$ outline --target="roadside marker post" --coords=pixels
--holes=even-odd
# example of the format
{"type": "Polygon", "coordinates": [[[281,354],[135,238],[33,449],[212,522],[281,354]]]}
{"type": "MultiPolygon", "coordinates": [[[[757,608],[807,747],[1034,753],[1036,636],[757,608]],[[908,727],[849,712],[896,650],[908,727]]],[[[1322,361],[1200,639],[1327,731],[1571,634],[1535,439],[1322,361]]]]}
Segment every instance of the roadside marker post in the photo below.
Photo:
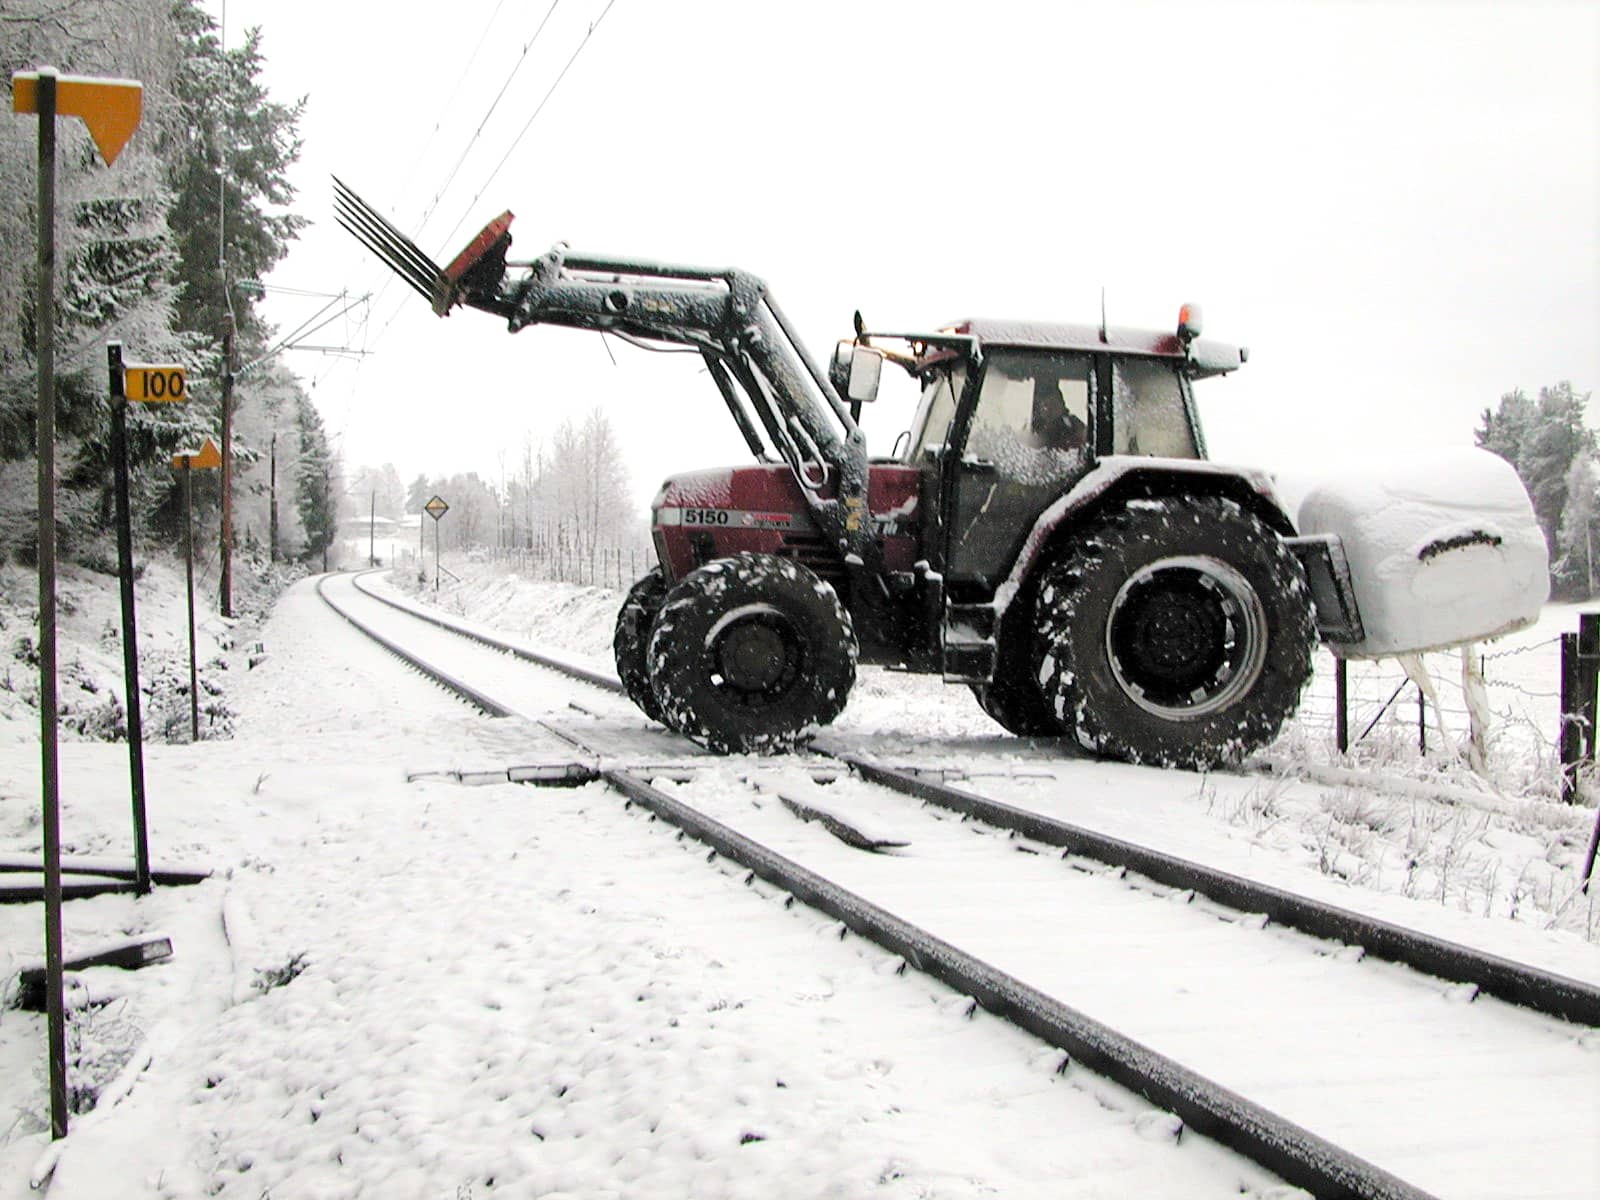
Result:
{"type": "Polygon", "coordinates": [[[192,508],[191,472],[197,469],[216,469],[222,466],[222,455],[211,438],[207,436],[199,449],[180,452],[172,456],[172,468],[182,471],[182,486],[184,501],[184,548],[186,576],[191,714],[191,742],[199,741],[193,561],[192,508]]]}
{"type": "Polygon", "coordinates": [[[142,717],[138,667],[131,529],[130,480],[126,427],[128,402],[182,402],[186,397],[186,370],[177,364],[125,364],[121,342],[112,340],[107,347],[111,424],[111,454],[113,463],[120,592],[122,614],[126,701],[135,850],[135,880],[138,894],[147,894],[151,889],[142,748],[142,717]]]}
{"type": "Polygon", "coordinates": [[[55,587],[54,344],[56,122],[58,115],[83,118],[103,160],[110,166],[139,125],[142,111],[142,85],[134,81],[61,76],[54,68],[42,67],[37,71],[12,74],[13,112],[38,115],[36,310],[38,510],[39,627],[43,862],[45,879],[46,975],[52,1139],[65,1138],[68,1128],[63,992],[55,587]]]}
{"type": "Polygon", "coordinates": [[[439,522],[449,509],[448,503],[440,496],[435,495],[424,505],[424,509],[435,522],[436,561],[435,582],[434,592],[439,590],[440,557],[439,522]]]}

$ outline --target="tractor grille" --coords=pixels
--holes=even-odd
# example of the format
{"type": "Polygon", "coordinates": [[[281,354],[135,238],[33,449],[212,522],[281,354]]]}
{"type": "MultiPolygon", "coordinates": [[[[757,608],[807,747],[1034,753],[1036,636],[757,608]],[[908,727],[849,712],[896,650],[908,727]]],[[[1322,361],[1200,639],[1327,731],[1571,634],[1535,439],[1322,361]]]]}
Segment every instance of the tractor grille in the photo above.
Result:
{"type": "Polygon", "coordinates": [[[777,552],[781,556],[805,566],[838,590],[842,588],[846,575],[843,562],[822,537],[816,535],[786,534],[777,552]]]}

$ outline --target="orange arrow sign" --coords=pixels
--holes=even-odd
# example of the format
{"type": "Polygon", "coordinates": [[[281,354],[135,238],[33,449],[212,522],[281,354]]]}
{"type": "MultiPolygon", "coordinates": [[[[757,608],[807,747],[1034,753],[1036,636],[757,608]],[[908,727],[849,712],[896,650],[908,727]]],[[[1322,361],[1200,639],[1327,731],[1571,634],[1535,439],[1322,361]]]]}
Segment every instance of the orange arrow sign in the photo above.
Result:
{"type": "Polygon", "coordinates": [[[216,444],[210,437],[206,437],[198,450],[181,451],[172,456],[172,466],[176,469],[216,469],[222,465],[222,456],[216,444]]]}
{"type": "MultiPolygon", "coordinates": [[[[140,123],[142,112],[142,84],[136,81],[57,75],[55,109],[57,115],[78,116],[84,120],[105,162],[109,165],[116,159],[140,123]]],[[[40,72],[19,72],[12,75],[14,113],[37,113],[40,72]]]]}

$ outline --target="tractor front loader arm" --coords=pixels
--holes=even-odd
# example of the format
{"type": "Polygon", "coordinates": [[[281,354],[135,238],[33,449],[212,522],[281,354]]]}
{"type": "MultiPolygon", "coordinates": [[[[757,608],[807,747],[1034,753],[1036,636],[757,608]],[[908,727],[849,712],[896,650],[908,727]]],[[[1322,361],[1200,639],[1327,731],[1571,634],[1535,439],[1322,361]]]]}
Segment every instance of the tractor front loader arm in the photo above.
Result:
{"type": "MultiPolygon", "coordinates": [[[[792,470],[814,518],[835,543],[853,576],[879,576],[880,554],[866,514],[868,470],[866,440],[830,381],[812,358],[759,277],[737,269],[713,269],[572,253],[559,244],[531,263],[509,264],[511,212],[493,220],[446,268],[436,265],[413,241],[336,178],[336,211],[340,223],[445,317],[456,305],[475,308],[506,318],[511,333],[539,323],[611,333],[629,339],[691,346],[726,372],[713,375],[720,387],[731,377],[745,393],[769,437],[792,470]]],[[[747,440],[759,441],[748,421],[724,392],[747,440]]]]}

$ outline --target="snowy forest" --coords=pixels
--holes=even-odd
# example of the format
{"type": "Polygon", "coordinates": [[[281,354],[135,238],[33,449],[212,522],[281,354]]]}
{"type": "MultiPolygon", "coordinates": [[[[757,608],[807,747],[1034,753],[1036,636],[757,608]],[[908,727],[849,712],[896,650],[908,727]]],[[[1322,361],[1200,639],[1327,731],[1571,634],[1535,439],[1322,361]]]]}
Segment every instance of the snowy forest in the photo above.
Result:
{"type": "MultiPolygon", "coordinates": [[[[130,361],[181,362],[189,371],[188,404],[132,406],[128,418],[136,534],[157,543],[176,544],[183,513],[170,455],[220,434],[224,327],[230,315],[235,325],[233,424],[235,540],[246,557],[336,566],[339,520],[377,514],[397,520],[436,493],[448,497],[451,513],[439,530],[447,547],[557,545],[585,554],[596,537],[616,545],[631,516],[621,445],[603,413],[563,424],[550,439],[500,453],[477,472],[402,480],[393,465],[349,469],[308,392],[281,355],[294,346],[258,314],[266,277],[307,222],[287,175],[300,150],[298,127],[305,101],[272,98],[258,29],[224,50],[215,21],[195,0],[9,0],[0,16],[0,64],[6,76],[48,63],[65,73],[136,78],[145,86],[142,129],[112,168],[101,165],[80,122],[61,122],[58,159],[57,334],[58,538],[65,554],[87,565],[112,566],[106,343],[120,339],[130,361]]],[[[31,252],[0,257],[0,556],[29,564],[36,538],[34,423],[36,384],[33,329],[36,124],[16,119],[0,123],[0,239],[31,252]]],[[[220,493],[216,475],[199,473],[194,495],[198,544],[216,546],[220,493]]]]}
{"type": "MultiPolygon", "coordinates": [[[[211,17],[193,0],[13,0],[0,15],[0,64],[6,76],[47,63],[66,73],[137,78],[145,90],[141,131],[111,169],[100,164],[79,122],[60,123],[57,188],[58,537],[66,553],[88,564],[116,561],[110,543],[109,411],[104,367],[107,342],[120,340],[130,361],[181,362],[189,371],[188,404],[131,406],[129,428],[135,522],[142,534],[173,544],[183,513],[169,457],[219,432],[225,319],[235,322],[235,524],[242,546],[270,553],[274,525],[284,557],[320,554],[334,528],[339,466],[320,417],[300,384],[266,352],[272,332],[256,314],[261,279],[283,256],[305,218],[288,211],[295,197],[285,175],[299,152],[297,125],[302,106],[269,98],[257,32],[225,52],[211,17]]],[[[0,257],[0,551],[28,561],[36,538],[33,488],[35,377],[33,320],[34,255],[0,257]]],[[[33,247],[36,222],[36,125],[21,120],[0,124],[0,235],[10,247],[33,247]]],[[[215,476],[196,478],[196,510],[202,524],[214,524],[219,492],[215,476]]]]}
{"type": "Polygon", "coordinates": [[[1576,394],[1567,380],[1541,389],[1534,401],[1519,388],[1502,396],[1495,409],[1485,409],[1475,436],[1477,445],[1501,456],[1514,467],[1529,493],[1549,550],[1553,592],[1557,597],[1574,600],[1592,598],[1600,589],[1595,559],[1600,530],[1600,503],[1596,503],[1600,480],[1600,464],[1595,431],[1585,424],[1585,414],[1591,393],[1576,394]]]}

